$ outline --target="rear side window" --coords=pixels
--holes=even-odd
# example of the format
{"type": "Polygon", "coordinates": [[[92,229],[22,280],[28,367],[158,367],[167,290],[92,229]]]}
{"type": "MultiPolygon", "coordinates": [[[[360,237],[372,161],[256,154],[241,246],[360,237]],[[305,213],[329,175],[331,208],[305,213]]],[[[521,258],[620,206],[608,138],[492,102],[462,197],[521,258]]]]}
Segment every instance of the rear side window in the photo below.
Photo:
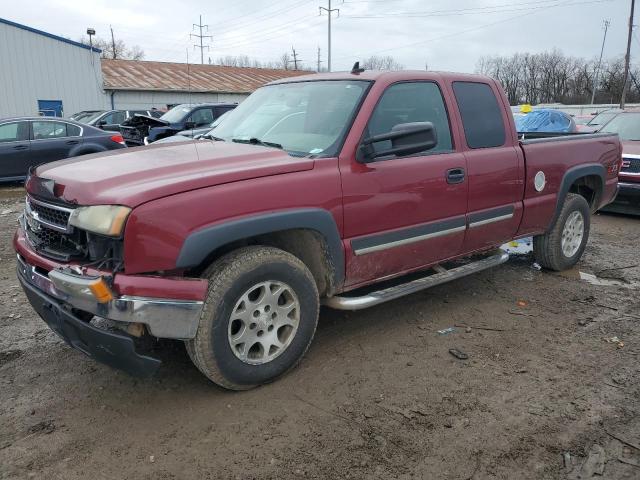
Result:
{"type": "Polygon", "coordinates": [[[487,84],[474,82],[453,82],[453,89],[461,116],[467,144],[472,149],[502,146],[505,142],[506,134],[500,107],[491,87],[487,84]]]}
{"type": "MultiPolygon", "coordinates": [[[[443,98],[438,86],[432,82],[405,82],[392,85],[386,89],[376,107],[369,121],[368,128],[368,135],[373,136],[390,132],[394,126],[400,124],[418,122],[432,122],[436,131],[438,142],[435,148],[431,149],[426,153],[448,152],[452,151],[452,143],[448,117],[443,98]]],[[[374,151],[382,151],[391,148],[391,141],[373,143],[374,151]]]]}
{"type": "Polygon", "coordinates": [[[72,124],[67,124],[67,136],[80,136],[81,131],[80,127],[72,124]]]}

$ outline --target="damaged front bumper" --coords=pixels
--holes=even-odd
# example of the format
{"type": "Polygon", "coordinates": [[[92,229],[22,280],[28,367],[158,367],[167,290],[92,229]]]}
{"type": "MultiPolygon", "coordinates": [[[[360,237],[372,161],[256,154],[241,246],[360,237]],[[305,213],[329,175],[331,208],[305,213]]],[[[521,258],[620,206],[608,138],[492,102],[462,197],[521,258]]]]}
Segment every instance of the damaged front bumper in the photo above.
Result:
{"type": "Polygon", "coordinates": [[[109,297],[99,299],[91,287],[97,280],[104,284],[105,273],[85,269],[72,265],[62,265],[40,256],[30,247],[22,231],[18,230],[13,240],[17,253],[17,277],[31,305],[48,325],[53,330],[72,347],[81,351],[96,360],[135,376],[150,376],[157,370],[161,361],[137,352],[138,339],[124,332],[141,332],[141,323],[154,337],[185,340],[193,338],[197,332],[207,286],[206,280],[135,276],[117,274],[109,280],[109,297]],[[99,326],[103,321],[91,321],[96,318],[109,320],[118,329],[106,329],[99,326]]]}

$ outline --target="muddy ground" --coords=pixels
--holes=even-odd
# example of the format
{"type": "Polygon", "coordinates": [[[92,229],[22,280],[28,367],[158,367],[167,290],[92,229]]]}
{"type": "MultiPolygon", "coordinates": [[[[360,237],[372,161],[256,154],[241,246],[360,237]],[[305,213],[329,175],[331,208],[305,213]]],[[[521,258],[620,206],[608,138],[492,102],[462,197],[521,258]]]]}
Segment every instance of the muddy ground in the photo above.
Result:
{"type": "Polygon", "coordinates": [[[181,343],[170,344],[161,355],[166,364],[154,379],[139,381],[91,361],[59,340],[29,308],[15,278],[13,253],[10,242],[19,208],[20,188],[0,194],[0,478],[85,479],[277,479],[292,478],[538,479],[589,478],[603,470],[603,479],[640,479],[640,218],[598,214],[594,219],[590,244],[579,270],[612,280],[612,285],[595,285],[580,279],[578,270],[561,275],[535,270],[529,257],[514,258],[504,266],[359,313],[323,310],[315,341],[299,368],[274,384],[244,393],[231,393],[213,386],[191,365],[181,343]],[[467,361],[455,359],[448,351],[455,347],[470,355],[467,361]],[[455,325],[469,325],[445,336],[436,332],[455,325]]]}

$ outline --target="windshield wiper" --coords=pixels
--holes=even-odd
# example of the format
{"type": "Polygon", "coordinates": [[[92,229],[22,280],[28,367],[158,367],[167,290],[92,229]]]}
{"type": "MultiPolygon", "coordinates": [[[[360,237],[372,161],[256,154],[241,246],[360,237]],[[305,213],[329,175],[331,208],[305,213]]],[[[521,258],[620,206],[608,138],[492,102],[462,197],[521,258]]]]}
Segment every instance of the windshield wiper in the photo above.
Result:
{"type": "Polygon", "coordinates": [[[231,142],[256,145],[260,145],[279,149],[283,149],[283,146],[280,144],[272,142],[266,142],[254,137],[248,139],[240,138],[233,138],[231,142]]]}
{"type": "Polygon", "coordinates": [[[209,140],[220,141],[225,141],[223,138],[217,137],[213,135],[209,134],[205,134],[200,137],[200,138],[211,139],[209,140]]]}

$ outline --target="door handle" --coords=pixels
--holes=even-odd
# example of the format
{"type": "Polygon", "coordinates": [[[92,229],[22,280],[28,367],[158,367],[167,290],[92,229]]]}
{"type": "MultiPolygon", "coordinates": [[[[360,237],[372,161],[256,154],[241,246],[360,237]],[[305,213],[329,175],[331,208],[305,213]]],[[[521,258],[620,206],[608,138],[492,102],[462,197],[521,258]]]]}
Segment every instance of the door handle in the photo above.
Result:
{"type": "Polygon", "coordinates": [[[68,145],[75,145],[79,143],[77,140],[70,140],[65,142],[68,145]]]}
{"type": "Polygon", "coordinates": [[[465,172],[463,168],[453,168],[446,171],[446,177],[447,183],[451,184],[455,184],[462,183],[465,178],[465,172]]]}
{"type": "Polygon", "coordinates": [[[26,145],[18,145],[13,147],[14,150],[24,150],[28,149],[28,146],[26,145]]]}

